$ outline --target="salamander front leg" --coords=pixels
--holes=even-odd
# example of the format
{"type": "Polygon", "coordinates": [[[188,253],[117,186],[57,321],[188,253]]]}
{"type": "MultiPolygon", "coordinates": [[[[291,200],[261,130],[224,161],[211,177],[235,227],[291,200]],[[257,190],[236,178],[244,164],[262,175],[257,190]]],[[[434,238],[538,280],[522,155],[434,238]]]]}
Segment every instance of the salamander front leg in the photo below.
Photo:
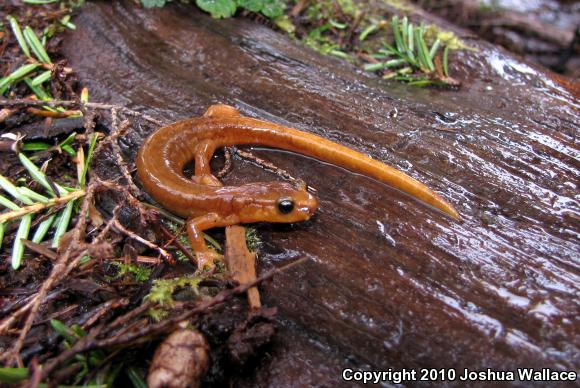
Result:
{"type": "Polygon", "coordinates": [[[208,247],[204,238],[204,231],[216,227],[228,226],[237,223],[237,220],[224,219],[215,213],[210,213],[199,217],[191,219],[187,221],[187,232],[191,247],[195,252],[198,269],[200,271],[207,267],[211,269],[215,266],[215,261],[221,260],[223,256],[208,247]]]}

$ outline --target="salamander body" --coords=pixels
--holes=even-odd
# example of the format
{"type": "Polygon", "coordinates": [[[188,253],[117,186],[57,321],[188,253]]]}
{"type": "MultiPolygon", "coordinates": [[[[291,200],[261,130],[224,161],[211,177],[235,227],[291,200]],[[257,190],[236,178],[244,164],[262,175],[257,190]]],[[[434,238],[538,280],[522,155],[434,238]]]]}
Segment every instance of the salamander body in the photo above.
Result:
{"type": "Polygon", "coordinates": [[[212,254],[205,244],[202,232],[209,228],[256,222],[294,222],[307,220],[312,216],[318,205],[317,199],[303,187],[284,182],[252,183],[239,186],[223,186],[211,173],[209,162],[216,149],[226,146],[250,144],[283,149],[312,157],[370,177],[390,185],[456,218],[458,214],[450,204],[423,184],[401,172],[368,156],[318,136],[305,132],[268,122],[242,116],[235,108],[225,105],[214,105],[201,117],[184,120],[159,129],[150,136],[141,147],[137,159],[137,174],[145,190],[165,208],[178,215],[188,219],[188,233],[191,244],[199,259],[209,259],[212,254]],[[191,179],[186,178],[183,173],[184,165],[195,159],[195,176],[191,179]]]}

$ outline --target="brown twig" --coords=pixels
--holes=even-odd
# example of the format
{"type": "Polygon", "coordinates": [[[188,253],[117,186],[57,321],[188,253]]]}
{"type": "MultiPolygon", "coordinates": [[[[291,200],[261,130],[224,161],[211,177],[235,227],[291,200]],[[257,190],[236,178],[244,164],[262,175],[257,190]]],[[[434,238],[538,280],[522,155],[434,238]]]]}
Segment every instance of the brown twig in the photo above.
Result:
{"type": "Polygon", "coordinates": [[[112,322],[108,325],[108,329],[111,331],[125,324],[134,318],[135,318],[142,314],[149,309],[154,306],[154,303],[147,301],[138,307],[119,317],[112,322]]]}
{"type": "Polygon", "coordinates": [[[216,175],[217,178],[222,178],[226,176],[231,170],[233,166],[232,163],[232,154],[229,148],[227,147],[225,148],[224,149],[224,154],[225,162],[223,167],[216,175]]]}
{"type": "Polygon", "coordinates": [[[140,201],[128,190],[126,186],[120,185],[110,180],[102,180],[96,176],[92,176],[91,179],[95,182],[101,187],[109,189],[113,191],[122,193],[125,197],[125,204],[132,206],[140,212],[141,220],[142,224],[145,225],[145,220],[147,220],[149,212],[147,208],[155,208],[147,204],[140,201]]]}
{"type": "Polygon", "coordinates": [[[156,250],[169,262],[173,261],[172,255],[164,249],[153,243],[145,239],[131,231],[125,228],[116,218],[113,222],[113,227],[128,237],[133,239],[152,249],[156,250]]]}
{"type": "Polygon", "coordinates": [[[357,56],[358,57],[364,61],[370,63],[377,63],[381,62],[377,59],[368,54],[361,52],[356,54],[357,56]]]}
{"type": "Polygon", "coordinates": [[[117,204],[113,210],[112,215],[112,216],[107,222],[103,228],[99,233],[94,239],[93,242],[96,243],[100,243],[104,241],[104,239],[108,234],[113,226],[114,222],[118,219],[117,218],[118,213],[122,206],[123,205],[119,204],[118,205],[117,204]]]}
{"type": "Polygon", "coordinates": [[[117,336],[101,340],[97,342],[98,347],[105,347],[126,344],[141,338],[146,338],[152,335],[173,329],[181,322],[206,311],[210,308],[222,303],[234,296],[245,293],[249,289],[270,278],[276,274],[287,270],[308,260],[308,258],[302,258],[280,268],[276,268],[269,271],[255,280],[246,284],[237,286],[234,289],[221,291],[214,297],[207,301],[202,302],[192,309],[186,311],[174,317],[169,318],[156,324],[132,332],[121,338],[117,336]]]}
{"type": "Polygon", "coordinates": [[[0,109],[0,123],[4,122],[4,121],[17,111],[17,109],[16,109],[2,108],[4,109],[0,109]]]}
{"type": "Polygon", "coordinates": [[[27,109],[29,113],[37,116],[53,118],[67,118],[72,116],[76,116],[81,114],[81,110],[67,110],[63,112],[56,112],[44,110],[33,108],[32,107],[27,109]]]}
{"type": "Polygon", "coordinates": [[[22,239],[23,244],[29,249],[32,251],[44,256],[54,261],[58,259],[58,253],[44,245],[32,242],[33,241],[22,239]]]}
{"type": "Polygon", "coordinates": [[[365,13],[364,11],[357,14],[354,20],[351,24],[345,36],[345,41],[346,47],[350,49],[351,48],[353,47],[353,40],[355,36],[354,33],[359,26],[361,22],[364,18],[365,17],[365,13]]]}
{"type": "Polygon", "coordinates": [[[160,256],[155,257],[149,256],[138,255],[135,259],[137,263],[146,264],[159,265],[162,261],[160,260],[160,256]]]}
{"type": "Polygon", "coordinates": [[[75,355],[76,354],[90,349],[84,349],[86,346],[86,344],[91,344],[104,328],[104,324],[102,324],[89,331],[87,335],[78,341],[70,348],[62,353],[51,361],[46,364],[42,371],[42,376],[41,381],[46,379],[49,374],[59,365],[75,355]]]}
{"type": "Polygon", "coordinates": [[[109,312],[114,309],[127,306],[129,303],[129,299],[125,298],[110,300],[97,307],[96,312],[93,316],[88,319],[85,323],[80,326],[85,330],[91,326],[98,321],[101,317],[109,312]]]}
{"type": "MultiPolygon", "coordinates": [[[[30,295],[30,296],[14,302],[10,305],[5,307],[0,311],[0,315],[5,316],[10,315],[6,320],[2,322],[2,326],[0,328],[0,333],[7,333],[11,324],[21,317],[30,307],[33,302],[35,295],[30,295]],[[13,310],[18,309],[15,311],[13,310]]],[[[44,301],[51,300],[59,296],[63,291],[61,290],[57,290],[48,294],[44,301]]]]}
{"type": "Polygon", "coordinates": [[[29,375],[30,377],[28,381],[27,388],[37,388],[39,385],[41,381],[42,375],[42,370],[36,357],[34,357],[30,363],[29,368],[29,375]]]}
{"type": "Polygon", "coordinates": [[[81,189],[74,191],[60,197],[52,198],[44,203],[38,203],[24,207],[23,207],[18,210],[14,210],[0,215],[0,223],[4,223],[13,219],[18,218],[30,213],[36,213],[41,211],[49,207],[55,206],[63,203],[67,203],[73,200],[81,197],[85,195],[85,191],[81,189]]]}
{"type": "Polygon", "coordinates": [[[74,304],[66,307],[50,315],[46,318],[42,320],[38,321],[33,324],[33,326],[36,326],[41,325],[50,321],[51,320],[64,315],[74,310],[78,309],[79,305],[78,304],[74,304]]]}
{"type": "Polygon", "coordinates": [[[297,181],[297,179],[293,177],[290,173],[283,169],[278,167],[272,163],[260,158],[249,152],[244,150],[236,149],[236,154],[242,158],[254,163],[262,167],[272,171],[283,178],[293,181],[297,181]]]}
{"type": "Polygon", "coordinates": [[[311,0],[300,0],[292,9],[290,12],[290,16],[292,17],[296,17],[309,5],[310,1],[311,0]]]}
{"type": "Polygon", "coordinates": [[[249,161],[263,168],[271,171],[284,179],[285,179],[302,184],[309,190],[313,192],[317,191],[314,187],[308,186],[300,179],[294,178],[290,173],[283,169],[278,167],[272,163],[262,159],[247,151],[236,149],[235,151],[237,155],[244,159],[249,161]]]}
{"type": "Polygon", "coordinates": [[[46,106],[53,107],[76,108],[80,109],[87,108],[106,110],[117,109],[122,112],[129,115],[140,117],[157,125],[162,125],[162,122],[152,117],[125,107],[117,105],[92,102],[87,102],[64,100],[41,101],[29,99],[16,99],[10,100],[4,99],[0,99],[0,106],[8,107],[8,108],[25,106],[26,107],[42,107],[46,106]]]}
{"type": "Polygon", "coordinates": [[[116,158],[118,166],[129,187],[129,191],[134,195],[139,195],[140,191],[133,181],[132,177],[126,164],[123,158],[121,150],[118,143],[119,136],[123,135],[131,125],[127,119],[119,124],[118,119],[118,108],[113,108],[111,111],[111,115],[113,131],[108,137],[108,141],[116,158]]]}
{"type": "Polygon", "coordinates": [[[12,152],[16,153],[20,152],[22,145],[22,140],[26,137],[18,133],[17,134],[11,133],[4,133],[0,138],[0,152],[12,152]]]}
{"type": "Polygon", "coordinates": [[[174,235],[162,225],[159,225],[159,229],[170,241],[166,244],[170,244],[173,245],[183,253],[192,263],[196,263],[197,261],[194,255],[188,250],[186,246],[184,246],[176,235],[174,235]]]}

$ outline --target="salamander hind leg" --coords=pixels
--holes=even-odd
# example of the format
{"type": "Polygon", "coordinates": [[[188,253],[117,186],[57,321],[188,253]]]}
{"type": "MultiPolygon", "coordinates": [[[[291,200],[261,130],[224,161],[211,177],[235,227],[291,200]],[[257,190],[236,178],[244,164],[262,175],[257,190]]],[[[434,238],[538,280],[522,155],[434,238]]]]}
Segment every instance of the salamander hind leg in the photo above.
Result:
{"type": "Polygon", "coordinates": [[[202,185],[213,186],[222,186],[222,184],[219,180],[218,178],[211,174],[203,174],[199,176],[193,176],[191,179],[194,183],[202,185]]]}
{"type": "Polygon", "coordinates": [[[210,162],[215,150],[215,145],[213,141],[209,140],[205,140],[196,145],[195,152],[195,175],[191,178],[194,183],[211,186],[222,186],[222,184],[211,172],[210,162]]]}
{"type": "Polygon", "coordinates": [[[221,217],[215,213],[208,213],[208,214],[188,220],[187,223],[187,231],[190,244],[195,253],[198,269],[199,272],[206,268],[212,270],[215,266],[215,262],[223,259],[223,256],[207,246],[204,237],[204,231],[216,227],[228,226],[236,223],[236,221],[221,217]]]}
{"type": "Polygon", "coordinates": [[[209,107],[208,110],[204,113],[203,117],[210,117],[214,118],[225,117],[234,117],[241,116],[239,110],[234,107],[228,105],[222,104],[216,104],[209,107]]]}

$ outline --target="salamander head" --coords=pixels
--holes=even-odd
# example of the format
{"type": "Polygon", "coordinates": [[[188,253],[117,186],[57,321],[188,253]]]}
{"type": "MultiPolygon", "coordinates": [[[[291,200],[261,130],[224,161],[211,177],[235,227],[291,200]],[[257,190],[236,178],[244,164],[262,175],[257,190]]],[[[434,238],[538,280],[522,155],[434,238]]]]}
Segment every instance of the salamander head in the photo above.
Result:
{"type": "Polygon", "coordinates": [[[240,218],[240,222],[244,223],[263,222],[271,222],[290,223],[308,220],[314,213],[318,206],[318,200],[311,194],[306,189],[304,185],[294,185],[284,182],[270,182],[257,184],[245,185],[247,188],[247,195],[240,197],[235,200],[235,210],[240,218]]]}

